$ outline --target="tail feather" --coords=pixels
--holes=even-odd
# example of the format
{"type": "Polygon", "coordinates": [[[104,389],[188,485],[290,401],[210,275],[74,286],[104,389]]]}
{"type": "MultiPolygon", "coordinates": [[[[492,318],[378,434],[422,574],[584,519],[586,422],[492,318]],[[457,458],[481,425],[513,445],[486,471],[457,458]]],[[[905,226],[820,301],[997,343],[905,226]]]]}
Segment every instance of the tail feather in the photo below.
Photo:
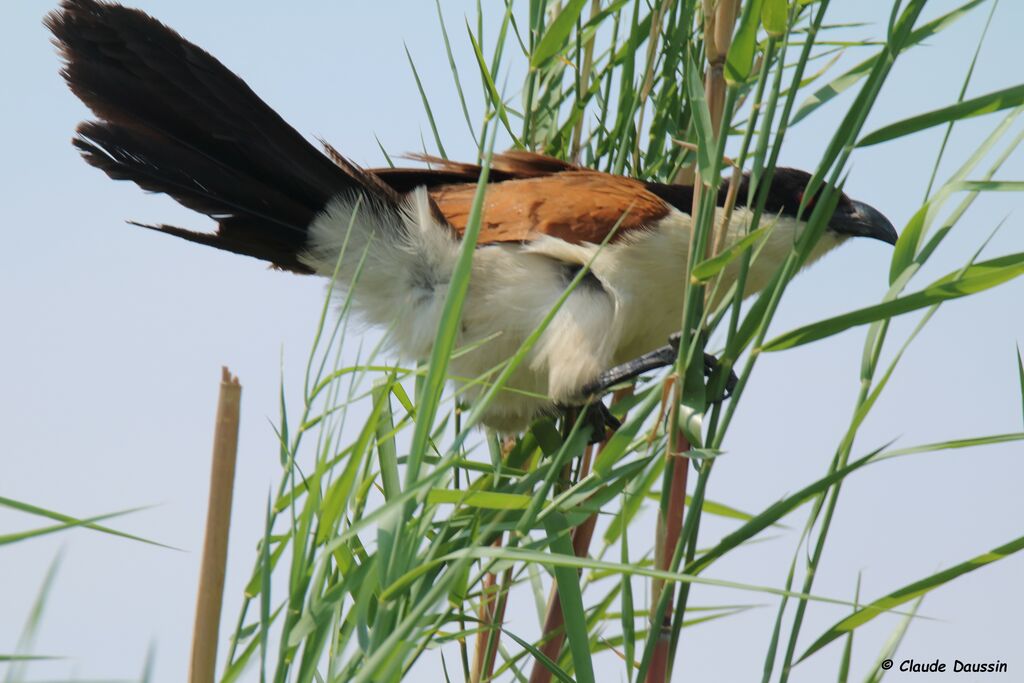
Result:
{"type": "Polygon", "coordinates": [[[112,178],[132,180],[145,190],[169,194],[186,207],[216,218],[222,214],[239,216],[288,228],[307,222],[312,208],[293,196],[280,191],[274,184],[259,180],[234,166],[204,155],[192,147],[176,143],[160,133],[147,129],[89,122],[80,125],[73,143],[81,152],[88,163],[104,171],[112,178]]]}
{"type": "Polygon", "coordinates": [[[247,222],[239,227],[235,225],[233,219],[226,219],[221,221],[218,233],[205,233],[165,224],[155,225],[129,221],[132,225],[174,236],[198,244],[214,247],[220,250],[252,257],[272,263],[275,268],[305,275],[313,274],[317,272],[299,257],[306,249],[295,249],[273,236],[262,238],[254,234],[251,223],[247,222]]]}
{"type": "Polygon", "coordinates": [[[169,226],[147,226],[193,241],[259,258],[296,272],[311,272],[298,258],[307,246],[308,226],[334,196],[361,196],[379,208],[395,211],[400,205],[399,194],[376,177],[341,157],[333,160],[318,151],[219,61],[172,30],[140,11],[92,0],[63,0],[60,8],[45,20],[65,61],[62,73],[71,89],[101,120],[82,124],[74,141],[87,162],[116,179],[131,180],[146,190],[165,193],[182,204],[219,221],[217,234],[197,233],[169,226]]]}

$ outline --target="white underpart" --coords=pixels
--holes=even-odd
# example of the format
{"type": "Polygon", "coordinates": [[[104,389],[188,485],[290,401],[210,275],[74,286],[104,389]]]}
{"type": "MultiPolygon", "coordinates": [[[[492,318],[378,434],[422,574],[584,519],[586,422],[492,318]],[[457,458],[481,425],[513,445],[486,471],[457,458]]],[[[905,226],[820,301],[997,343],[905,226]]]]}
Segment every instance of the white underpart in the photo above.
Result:
{"type": "MultiPolygon", "coordinates": [[[[667,216],[602,249],[593,244],[575,245],[545,235],[526,244],[492,244],[476,249],[469,289],[464,304],[458,347],[477,347],[451,360],[450,373],[457,378],[478,378],[495,372],[542,322],[566,289],[570,268],[591,263],[591,271],[601,286],[587,277],[569,296],[504,391],[487,407],[484,423],[501,431],[518,431],[541,412],[580,400],[579,389],[602,371],[661,345],[680,326],[684,288],[682,276],[689,246],[691,217],[673,209],[667,216]]],[[[320,274],[331,278],[339,261],[337,281],[343,288],[351,283],[361,260],[363,264],[351,300],[366,322],[387,327],[395,348],[408,359],[424,359],[430,353],[461,243],[430,214],[428,193],[422,188],[410,194],[400,215],[338,197],[310,225],[310,251],[301,259],[320,274]]],[[[803,224],[788,217],[764,217],[761,222],[778,221],[747,276],[746,296],[764,288],[791,247],[803,224]]],[[[725,242],[730,245],[747,232],[751,212],[741,208],[733,212],[725,242]]],[[[811,264],[845,239],[827,230],[806,261],[811,264]]],[[[719,292],[724,293],[736,278],[736,263],[726,269],[719,292]]],[[[468,390],[470,400],[482,393],[483,385],[468,390]]]]}

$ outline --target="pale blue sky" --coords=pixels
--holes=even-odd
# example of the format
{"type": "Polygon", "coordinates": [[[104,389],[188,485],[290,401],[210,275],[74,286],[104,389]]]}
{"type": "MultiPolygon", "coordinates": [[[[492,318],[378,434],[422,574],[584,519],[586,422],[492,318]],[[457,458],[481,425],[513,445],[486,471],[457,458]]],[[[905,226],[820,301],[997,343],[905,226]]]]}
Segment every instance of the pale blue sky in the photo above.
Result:
{"type": "MultiPolygon", "coordinates": [[[[0,209],[7,262],[0,275],[0,305],[5,331],[0,342],[0,423],[5,425],[0,494],[83,517],[141,505],[158,507],[117,520],[116,527],[187,550],[177,552],[80,531],[0,548],[0,653],[11,651],[45,569],[61,547],[65,554],[35,651],[68,659],[32,666],[30,678],[127,678],[137,675],[150,642],[157,643],[157,681],[184,680],[205,506],[210,440],[220,365],[228,364],[244,385],[241,445],[224,625],[231,627],[261,529],[266,493],[279,474],[274,432],[280,364],[294,397],[322,299],[322,282],[270,271],[255,261],[206,249],[127,226],[125,219],[203,227],[204,221],[166,200],[110,180],[82,162],[67,141],[86,111],[57,77],[58,61],[40,22],[52,3],[23,0],[7,4],[0,27],[0,82],[4,139],[0,209]]],[[[451,157],[471,157],[474,150],[454,94],[432,2],[357,3],[152,0],[136,3],[220,58],[306,136],[322,135],[358,163],[383,165],[374,134],[390,152],[415,151],[431,134],[401,45],[410,46],[451,157]]],[[[863,596],[872,598],[1024,534],[1024,462],[1018,445],[893,461],[857,474],[846,485],[815,592],[850,599],[859,572],[863,572],[863,596]]],[[[904,445],[1022,429],[1013,343],[1024,338],[1024,280],[970,300],[947,304],[919,338],[863,430],[855,452],[863,453],[896,437],[904,445]]],[[[823,474],[856,394],[863,329],[811,346],[763,358],[712,479],[710,498],[755,511],[823,474]]],[[[925,601],[921,612],[937,619],[914,624],[901,652],[918,659],[1001,659],[1010,663],[1009,681],[1024,676],[1024,655],[1020,651],[1024,558],[1011,558],[936,592],[925,601]]],[[[980,11],[901,59],[866,129],[954,101],[986,14],[980,11]]],[[[744,681],[758,678],[775,603],[763,597],[701,589],[694,590],[694,603],[757,602],[771,606],[685,633],[679,681],[744,681]]],[[[798,278],[776,318],[775,331],[875,302],[885,290],[890,250],[880,243],[855,243],[798,278]]],[[[883,210],[900,229],[919,204],[941,132],[933,131],[854,153],[847,192],[883,210]]],[[[1010,218],[986,251],[988,256],[1024,250],[1020,198],[1006,195],[981,198],[920,277],[919,285],[960,266],[1000,220],[1010,218]]],[[[1006,1],[999,8],[970,93],[978,94],[1021,82],[1019,46],[1024,6],[1006,1]]],[[[797,513],[779,539],[751,547],[716,565],[713,577],[781,586],[803,517],[797,513]]],[[[781,159],[787,165],[813,169],[848,99],[841,98],[791,133],[781,159]]],[[[462,18],[473,2],[445,2],[450,34],[476,111],[477,81],[462,18]]],[[[871,21],[857,37],[884,32],[888,3],[836,1],[832,21],[871,21]]],[[[996,120],[987,116],[957,128],[947,154],[946,172],[964,160],[996,120]]],[[[856,646],[854,672],[863,677],[896,620],[884,616],[865,629],[856,646]]],[[[839,652],[834,646],[795,670],[795,681],[832,680],[839,652]]],[[[815,606],[803,632],[810,639],[843,615],[843,609],[815,606]]],[[[36,526],[39,520],[0,511],[0,533],[36,526]]],[[[1019,152],[999,177],[1020,180],[1024,166],[1019,152]]],[[[532,610],[510,613],[510,622],[532,633],[532,610]]],[[[701,529],[707,540],[733,526],[712,519],[701,529]]],[[[931,18],[956,4],[935,1],[924,13],[931,18]]],[[[909,331],[912,319],[894,324],[896,341],[909,331]]],[[[426,655],[424,671],[438,672],[437,655],[426,655]]],[[[608,659],[609,680],[620,680],[621,667],[608,659]]]]}

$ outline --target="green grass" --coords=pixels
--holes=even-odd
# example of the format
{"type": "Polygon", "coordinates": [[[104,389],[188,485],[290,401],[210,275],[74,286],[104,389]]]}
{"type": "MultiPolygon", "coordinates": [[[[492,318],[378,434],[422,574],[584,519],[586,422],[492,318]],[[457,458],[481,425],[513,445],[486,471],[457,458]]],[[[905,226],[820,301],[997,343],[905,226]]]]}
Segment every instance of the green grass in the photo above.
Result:
{"type": "MultiPolygon", "coordinates": [[[[509,445],[504,459],[495,436],[476,429],[483,405],[499,391],[543,331],[543,324],[513,357],[487,375],[484,400],[465,407],[443,389],[479,219],[474,213],[431,359],[417,368],[389,368],[374,351],[357,366],[330,368],[346,335],[318,335],[299,424],[281,422],[283,474],[249,585],[227,668],[260,667],[262,681],[400,680],[429,649],[440,648],[443,657],[421,665],[445,680],[469,680],[477,641],[497,652],[496,677],[524,681],[537,660],[557,680],[596,680],[592,655],[613,648],[628,680],[642,680],[653,660],[658,631],[649,629],[649,609],[665,614],[671,600],[671,651],[685,629],[740,614],[746,609],[690,605],[687,586],[696,583],[728,587],[742,600],[776,602],[775,629],[749,648],[765,654],[764,681],[785,681],[798,661],[841,639],[839,677],[849,676],[851,639],[859,626],[969,572],[1021,550],[1019,540],[879,597],[840,598],[816,594],[814,584],[846,478],[889,460],[1024,439],[1024,433],[983,436],[899,449],[884,445],[854,458],[857,433],[916,335],[943,303],[1000,285],[1024,272],[1019,253],[978,261],[975,253],[956,272],[917,288],[913,279],[981,191],[1020,192],[1019,185],[992,178],[1021,140],[1012,132],[1021,109],[1020,86],[965,99],[973,61],[957,103],[865,133],[865,121],[900,56],[986,4],[975,0],[930,21],[922,21],[923,0],[899,3],[875,41],[830,40],[829,2],[791,5],[773,0],[743,3],[725,66],[722,133],[718,135],[702,73],[705,56],[699,3],[569,2],[552,14],[537,0],[505,9],[499,33],[487,43],[479,21],[465,23],[477,74],[457,71],[451,30],[438,7],[441,41],[470,134],[485,163],[499,130],[512,144],[643,178],[670,180],[691,163],[711,193],[723,182],[723,151],[753,175],[761,219],[766,189],[788,130],[850,90],[853,97],[815,172],[815,182],[842,185],[851,151],[980,114],[1006,110],[977,152],[927,196],[893,252],[891,288],[880,303],[768,338],[768,329],[790,282],[823,229],[837,196],[828,188],[808,216],[811,228],[794,246],[769,286],[746,306],[736,297],[770,220],[737,246],[707,258],[714,230],[708,201],[700,206],[688,273],[680,272],[680,287],[690,280],[681,328],[707,334],[684,334],[678,367],[685,414],[702,416],[685,430],[698,449],[687,462],[696,472],[679,543],[656,568],[650,548],[637,547],[627,530],[642,522],[642,501],[668,499],[667,438],[660,383],[643,384],[617,411],[628,417],[585,474],[575,465],[585,448],[580,426],[539,422],[509,445]],[[713,469],[760,356],[830,337],[855,325],[868,326],[851,419],[822,475],[762,510],[746,513],[704,498],[713,469]],[[784,586],[750,585],[714,578],[715,563],[785,522],[803,527],[784,586]],[[478,621],[482,580],[494,574],[499,605],[516,595],[536,605],[541,620],[547,598],[543,575],[557,586],[564,611],[564,642],[556,657],[541,652],[548,634],[510,630],[478,621]],[[724,365],[737,370],[740,382],[730,402],[707,404],[699,369],[703,338],[722,339],[724,365]],[[847,605],[852,613],[797,653],[807,611],[819,603],[847,605]],[[607,521],[600,546],[577,558],[570,532],[595,512],[607,521]],[[879,364],[893,317],[925,311],[885,368],[879,364]],[[704,548],[696,545],[703,515],[728,513],[737,526],[704,548]],[[705,306],[706,291],[718,288],[725,264],[741,265],[741,280],[713,311],[705,306]],[[680,586],[645,607],[640,583],[653,578],[680,586]],[[836,51],[870,52],[852,68],[832,76],[836,51]],[[466,104],[475,75],[485,116],[474,124],[466,104]],[[360,401],[371,406],[365,424],[345,423],[350,406],[360,401]],[[955,195],[962,203],[938,223],[941,208],[955,195]],[[525,74],[520,85],[509,82],[510,73],[525,74]]],[[[891,655],[917,612],[916,601],[884,652],[891,655]]],[[[420,88],[432,131],[436,121],[420,88]]]]}

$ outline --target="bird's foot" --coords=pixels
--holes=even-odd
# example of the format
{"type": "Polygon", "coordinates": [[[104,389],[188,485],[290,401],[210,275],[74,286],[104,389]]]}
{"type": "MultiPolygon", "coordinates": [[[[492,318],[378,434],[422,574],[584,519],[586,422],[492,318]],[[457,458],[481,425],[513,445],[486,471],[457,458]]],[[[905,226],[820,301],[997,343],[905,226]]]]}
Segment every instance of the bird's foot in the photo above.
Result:
{"type": "MultiPolygon", "coordinates": [[[[583,387],[583,393],[587,396],[601,396],[613,386],[636,378],[646,372],[673,364],[678,356],[680,336],[677,332],[669,338],[669,343],[634,359],[605,371],[594,380],[583,387]]],[[[719,360],[712,354],[704,353],[704,376],[710,380],[720,368],[719,360]]],[[[718,402],[730,398],[738,381],[736,374],[730,370],[723,393],[712,402],[718,402]]]]}
{"type": "Polygon", "coordinates": [[[574,423],[580,411],[583,411],[582,423],[584,427],[590,426],[590,436],[587,444],[595,444],[603,442],[621,426],[621,421],[612,414],[609,409],[601,400],[597,399],[580,406],[559,406],[568,419],[569,424],[574,423]]]}

